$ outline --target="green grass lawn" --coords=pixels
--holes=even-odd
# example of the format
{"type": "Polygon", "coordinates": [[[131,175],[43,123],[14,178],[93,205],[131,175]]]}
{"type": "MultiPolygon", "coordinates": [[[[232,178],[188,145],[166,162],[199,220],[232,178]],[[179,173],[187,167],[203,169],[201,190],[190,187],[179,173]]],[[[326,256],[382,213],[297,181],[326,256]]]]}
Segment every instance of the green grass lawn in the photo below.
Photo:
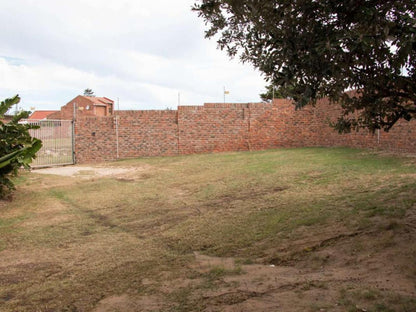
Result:
{"type": "MultiPolygon", "coordinates": [[[[213,292],[243,285],[237,278],[250,278],[250,268],[257,265],[290,267],[314,274],[326,265],[330,268],[362,269],[367,260],[363,255],[368,253],[380,262],[377,270],[392,266],[398,270],[393,277],[410,285],[415,279],[416,248],[414,242],[403,242],[408,249],[399,252],[400,260],[384,258],[384,250],[393,250],[410,236],[416,238],[412,216],[416,209],[416,158],[385,155],[367,151],[343,148],[303,148],[265,151],[126,160],[110,163],[105,166],[132,168],[123,176],[86,179],[25,173],[16,180],[18,186],[13,201],[0,204],[0,311],[91,311],[104,299],[113,296],[125,295],[138,305],[145,298],[153,298],[149,311],[180,311],[220,311],[227,305],[241,304],[260,290],[240,291],[237,296],[213,303],[213,292]],[[214,265],[207,271],[198,268],[198,254],[214,258],[233,258],[235,266],[231,268],[214,265]],[[320,261],[325,250],[336,260],[320,261]]],[[[414,311],[416,304],[408,285],[402,292],[391,286],[377,287],[369,278],[356,283],[323,279],[319,282],[293,283],[293,294],[303,293],[308,298],[320,295],[310,290],[331,292],[332,296],[319,303],[299,300],[292,305],[294,311],[327,309],[337,311],[359,311],[356,304],[366,304],[367,311],[414,311]],[[368,291],[371,295],[359,295],[368,291]]],[[[144,303],[139,311],[147,311],[144,303]]]]}

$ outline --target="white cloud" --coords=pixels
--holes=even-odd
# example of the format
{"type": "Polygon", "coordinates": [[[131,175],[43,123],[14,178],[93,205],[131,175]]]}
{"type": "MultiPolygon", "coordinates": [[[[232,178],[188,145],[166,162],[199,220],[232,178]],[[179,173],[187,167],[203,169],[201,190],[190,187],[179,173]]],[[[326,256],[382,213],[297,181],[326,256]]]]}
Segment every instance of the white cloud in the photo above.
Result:
{"type": "Polygon", "coordinates": [[[264,87],[264,82],[258,74],[248,66],[244,66],[236,60],[230,61],[225,53],[216,49],[216,43],[203,38],[204,24],[190,8],[194,1],[186,0],[163,0],[147,1],[110,0],[102,1],[95,0],[81,1],[19,0],[0,2],[0,27],[4,30],[0,34],[0,97],[4,98],[19,92],[27,109],[33,105],[38,109],[57,109],[87,88],[92,88],[98,96],[106,96],[113,99],[120,98],[120,109],[162,109],[177,106],[179,92],[181,96],[181,104],[200,104],[204,102],[221,101],[223,85],[231,91],[226,101],[259,101],[258,95],[264,87]]]}

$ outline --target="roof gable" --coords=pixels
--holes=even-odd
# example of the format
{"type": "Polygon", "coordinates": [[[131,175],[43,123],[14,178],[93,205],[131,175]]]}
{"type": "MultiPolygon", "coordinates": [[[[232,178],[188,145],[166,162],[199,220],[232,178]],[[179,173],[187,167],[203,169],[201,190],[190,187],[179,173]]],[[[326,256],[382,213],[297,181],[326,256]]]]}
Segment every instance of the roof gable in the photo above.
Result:
{"type": "Polygon", "coordinates": [[[103,105],[112,104],[115,102],[105,97],[96,97],[86,96],[82,96],[82,97],[87,99],[93,103],[93,104],[98,105],[103,105]]]}

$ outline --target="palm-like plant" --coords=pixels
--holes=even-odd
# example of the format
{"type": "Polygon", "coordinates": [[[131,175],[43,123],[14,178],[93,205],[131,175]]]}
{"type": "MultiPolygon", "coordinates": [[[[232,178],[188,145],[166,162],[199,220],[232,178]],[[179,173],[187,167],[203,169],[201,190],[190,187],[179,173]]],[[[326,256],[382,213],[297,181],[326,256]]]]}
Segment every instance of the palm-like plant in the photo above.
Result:
{"type": "Polygon", "coordinates": [[[0,198],[3,198],[10,190],[14,189],[14,184],[9,177],[17,175],[18,169],[22,167],[26,169],[30,169],[30,164],[36,153],[42,146],[42,142],[38,139],[31,137],[29,130],[38,128],[38,126],[29,124],[19,123],[22,119],[29,117],[29,112],[23,111],[15,115],[10,122],[5,122],[1,121],[7,111],[14,105],[20,102],[20,97],[17,95],[12,98],[6,99],[0,103],[0,198]]]}

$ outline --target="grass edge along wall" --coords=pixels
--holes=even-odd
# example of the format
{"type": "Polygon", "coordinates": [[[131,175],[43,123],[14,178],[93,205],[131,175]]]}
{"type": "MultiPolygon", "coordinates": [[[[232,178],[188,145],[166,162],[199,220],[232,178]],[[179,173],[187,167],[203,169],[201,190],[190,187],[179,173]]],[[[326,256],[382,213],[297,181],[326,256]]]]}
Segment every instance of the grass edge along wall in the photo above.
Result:
{"type": "Polygon", "coordinates": [[[291,100],[276,99],[272,103],[250,103],[244,104],[224,103],[207,103],[202,106],[179,106],[177,110],[156,110],[118,111],[115,116],[103,117],[77,117],[75,124],[75,150],[78,163],[98,162],[126,158],[149,156],[168,156],[199,153],[260,150],[283,147],[341,146],[363,148],[376,148],[382,150],[412,153],[416,153],[416,121],[400,121],[387,133],[383,131],[373,134],[364,129],[350,134],[339,134],[329,126],[329,121],[334,121],[341,114],[338,105],[331,105],[327,99],[321,99],[315,107],[309,107],[296,111],[291,100]]]}

